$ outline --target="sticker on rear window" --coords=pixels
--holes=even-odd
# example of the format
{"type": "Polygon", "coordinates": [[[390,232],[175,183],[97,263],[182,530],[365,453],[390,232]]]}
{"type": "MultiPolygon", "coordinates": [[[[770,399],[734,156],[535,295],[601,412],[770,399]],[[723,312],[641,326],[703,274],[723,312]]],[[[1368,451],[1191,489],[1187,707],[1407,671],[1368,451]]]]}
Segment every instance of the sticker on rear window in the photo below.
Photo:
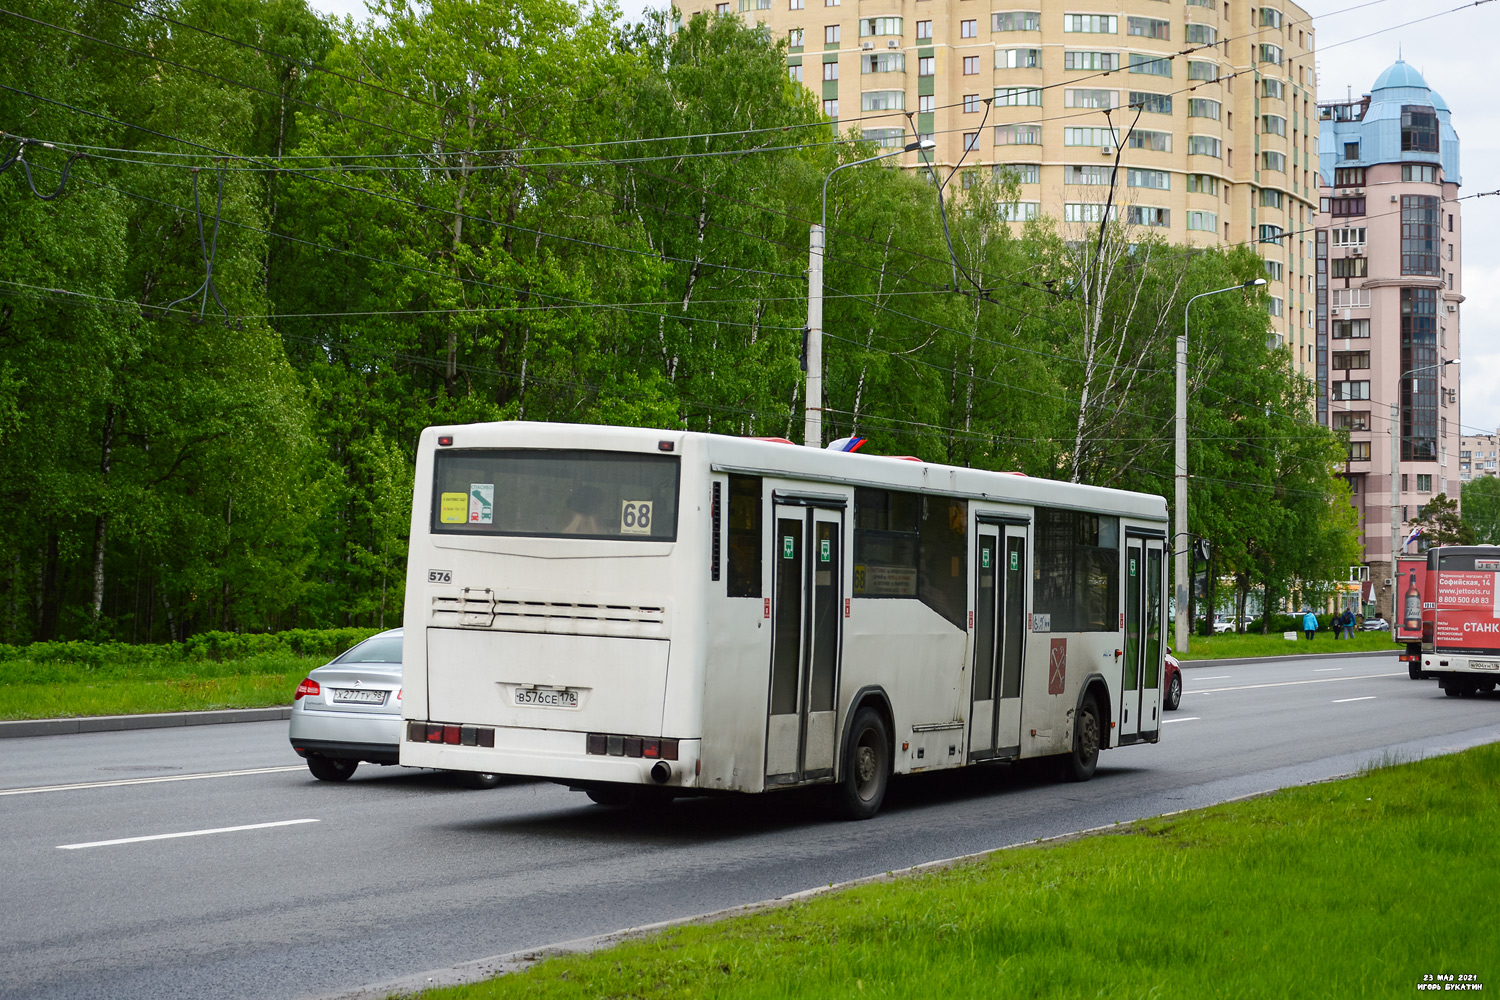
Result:
{"type": "Polygon", "coordinates": [[[467,520],[468,506],[468,495],[464,493],[450,493],[446,492],[441,494],[440,503],[440,523],[463,523],[467,520]]]}
{"type": "Polygon", "coordinates": [[[468,522],[478,524],[493,524],[494,484],[471,484],[468,496],[468,522]]]}

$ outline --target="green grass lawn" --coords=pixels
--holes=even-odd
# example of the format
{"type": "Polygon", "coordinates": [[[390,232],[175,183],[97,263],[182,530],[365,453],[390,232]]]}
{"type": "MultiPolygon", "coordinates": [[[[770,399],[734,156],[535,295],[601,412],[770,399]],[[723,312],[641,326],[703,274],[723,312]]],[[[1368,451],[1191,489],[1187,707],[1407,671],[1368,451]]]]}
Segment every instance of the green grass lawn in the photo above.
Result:
{"type": "Polygon", "coordinates": [[[1279,631],[1267,635],[1226,633],[1210,636],[1191,636],[1188,655],[1173,652],[1181,660],[1220,659],[1224,658],[1305,655],[1314,653],[1391,651],[1405,647],[1393,641],[1389,632],[1355,632],[1351,640],[1335,639],[1331,629],[1316,632],[1314,639],[1309,642],[1299,630],[1296,641],[1287,641],[1279,631]]]}
{"type": "Polygon", "coordinates": [[[1414,996],[1424,976],[1475,975],[1490,993],[1500,989],[1500,947],[1491,915],[1500,893],[1500,746],[1492,745],[1455,755],[1375,769],[1361,776],[1122,827],[1112,833],[995,853],[980,861],[835,892],[753,915],[674,929],[591,954],[548,959],[527,971],[468,986],[425,992],[422,999],[535,998],[866,998],[1131,998],[1366,998],[1414,996]]]}
{"type": "Polygon", "coordinates": [[[250,655],[221,662],[142,655],[139,659],[108,658],[101,662],[12,659],[0,661],[0,719],[6,720],[278,706],[290,704],[299,681],[312,669],[323,664],[328,658],[299,656],[287,650],[250,655]]]}

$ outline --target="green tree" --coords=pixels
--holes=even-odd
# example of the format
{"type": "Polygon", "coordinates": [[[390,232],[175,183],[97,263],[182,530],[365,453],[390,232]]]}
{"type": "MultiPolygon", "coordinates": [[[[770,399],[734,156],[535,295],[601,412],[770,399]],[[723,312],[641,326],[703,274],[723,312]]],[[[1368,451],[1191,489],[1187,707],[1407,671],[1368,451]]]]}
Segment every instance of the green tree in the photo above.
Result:
{"type": "Polygon", "coordinates": [[[1422,529],[1422,541],[1429,546],[1473,544],[1474,535],[1459,510],[1459,503],[1439,492],[1423,507],[1420,515],[1411,522],[1413,526],[1422,529]]]}
{"type": "Polygon", "coordinates": [[[1463,522],[1476,544],[1500,544],[1500,478],[1492,476],[1483,476],[1461,484],[1461,513],[1463,522]]]}

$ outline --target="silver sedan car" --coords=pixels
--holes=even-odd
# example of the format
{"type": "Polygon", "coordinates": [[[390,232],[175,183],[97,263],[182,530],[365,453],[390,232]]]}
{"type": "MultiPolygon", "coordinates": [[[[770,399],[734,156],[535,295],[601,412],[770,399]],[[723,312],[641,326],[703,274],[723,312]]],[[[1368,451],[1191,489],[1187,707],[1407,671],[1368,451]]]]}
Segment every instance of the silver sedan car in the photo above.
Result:
{"type": "MultiPolygon", "coordinates": [[[[311,672],[297,687],[290,719],[289,738],[293,749],[306,760],[311,774],[323,781],[346,781],[362,761],[391,766],[399,762],[399,745],[402,723],[402,628],[380,632],[311,672]]],[[[461,772],[466,783],[477,788],[493,787],[499,783],[499,775],[461,772]]]]}

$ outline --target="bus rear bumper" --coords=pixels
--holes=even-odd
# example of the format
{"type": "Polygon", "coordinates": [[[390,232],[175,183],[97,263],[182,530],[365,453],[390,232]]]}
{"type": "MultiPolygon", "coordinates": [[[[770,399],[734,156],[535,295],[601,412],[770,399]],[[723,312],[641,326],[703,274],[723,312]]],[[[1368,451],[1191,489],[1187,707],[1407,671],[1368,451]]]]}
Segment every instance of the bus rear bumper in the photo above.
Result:
{"type": "Polygon", "coordinates": [[[698,788],[700,741],[696,739],[677,739],[677,759],[587,753],[585,733],[550,730],[495,729],[495,747],[404,741],[400,745],[400,763],[408,766],[504,774],[583,784],[598,783],[636,784],[670,788],[698,788]],[[652,771],[659,762],[669,766],[671,776],[664,782],[654,779],[652,771]]]}

